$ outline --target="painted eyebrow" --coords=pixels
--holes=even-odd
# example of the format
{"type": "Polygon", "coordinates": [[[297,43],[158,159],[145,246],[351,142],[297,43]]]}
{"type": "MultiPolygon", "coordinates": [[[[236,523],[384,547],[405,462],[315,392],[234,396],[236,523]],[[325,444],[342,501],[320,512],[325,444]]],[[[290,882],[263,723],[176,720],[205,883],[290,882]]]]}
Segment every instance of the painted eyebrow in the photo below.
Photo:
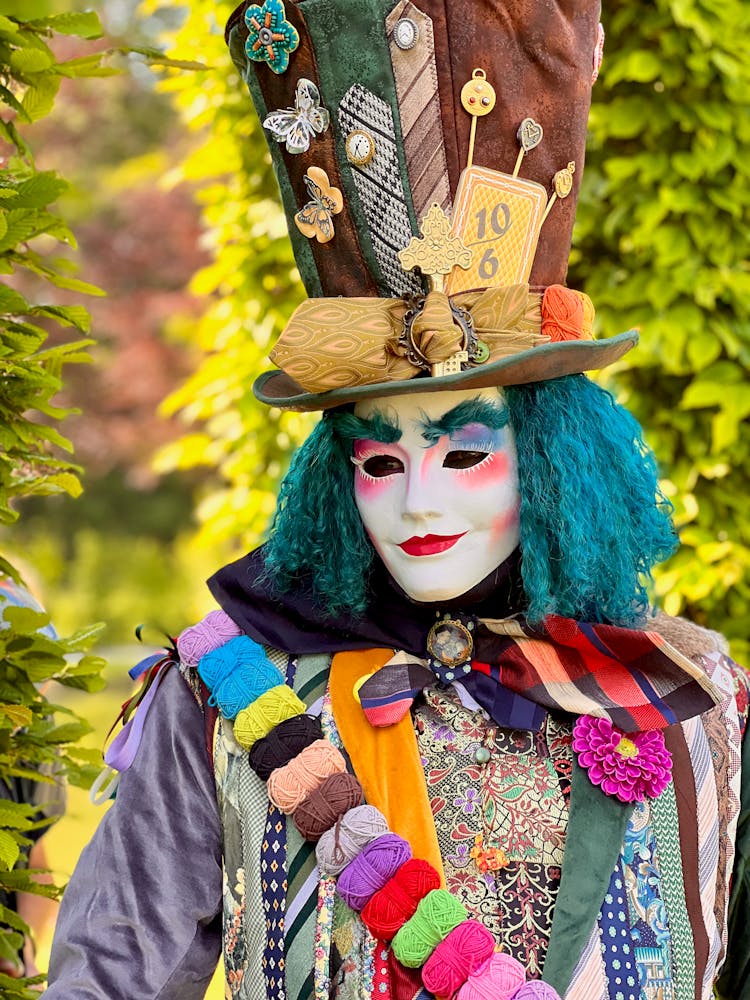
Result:
{"type": "Polygon", "coordinates": [[[400,440],[403,432],[395,417],[376,409],[369,418],[359,417],[350,412],[332,413],[325,416],[330,419],[337,434],[345,440],[352,441],[360,439],[367,439],[390,445],[400,440]]]}
{"type": "Polygon", "coordinates": [[[473,400],[464,400],[437,420],[432,420],[423,413],[421,423],[423,437],[431,447],[444,435],[450,435],[470,424],[477,423],[485,426],[492,430],[498,430],[506,426],[509,421],[509,413],[505,406],[499,406],[482,399],[477,398],[473,400]]]}

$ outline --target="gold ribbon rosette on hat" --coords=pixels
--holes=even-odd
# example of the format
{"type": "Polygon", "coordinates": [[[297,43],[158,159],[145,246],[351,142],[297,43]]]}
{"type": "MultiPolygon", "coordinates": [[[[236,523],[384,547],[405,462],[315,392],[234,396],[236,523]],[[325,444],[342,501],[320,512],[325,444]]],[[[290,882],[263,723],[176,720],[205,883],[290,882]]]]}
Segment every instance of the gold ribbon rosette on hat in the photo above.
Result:
{"type": "Polygon", "coordinates": [[[542,333],[541,294],[530,291],[527,284],[460,295],[452,300],[439,290],[428,293],[421,307],[402,299],[347,298],[307,300],[298,307],[270,356],[273,362],[308,392],[410,379],[426,369],[441,375],[436,366],[445,365],[472,346],[468,341],[474,339],[477,365],[519,353],[551,339],[542,333]],[[467,337],[467,329],[473,328],[474,338],[467,337]]]}

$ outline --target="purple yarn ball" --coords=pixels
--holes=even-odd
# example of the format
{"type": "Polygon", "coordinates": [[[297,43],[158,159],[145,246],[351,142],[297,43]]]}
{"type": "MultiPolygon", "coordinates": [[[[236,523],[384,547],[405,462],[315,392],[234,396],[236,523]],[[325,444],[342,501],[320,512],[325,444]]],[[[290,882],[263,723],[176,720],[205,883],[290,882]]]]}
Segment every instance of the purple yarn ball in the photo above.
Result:
{"type": "Polygon", "coordinates": [[[369,902],[370,898],[385,885],[405,862],[411,858],[411,848],[407,841],[395,834],[389,832],[371,841],[362,850],[346,867],[339,876],[337,887],[340,895],[351,909],[359,911],[369,902]]]}
{"type": "Polygon", "coordinates": [[[540,980],[532,980],[521,986],[513,995],[511,1000],[561,1000],[557,991],[551,986],[540,980]]]}
{"type": "Polygon", "coordinates": [[[241,630],[225,612],[219,609],[211,612],[197,624],[184,630],[177,640],[177,646],[181,662],[188,667],[195,667],[206,654],[223,645],[231,639],[241,634],[241,630]]]}

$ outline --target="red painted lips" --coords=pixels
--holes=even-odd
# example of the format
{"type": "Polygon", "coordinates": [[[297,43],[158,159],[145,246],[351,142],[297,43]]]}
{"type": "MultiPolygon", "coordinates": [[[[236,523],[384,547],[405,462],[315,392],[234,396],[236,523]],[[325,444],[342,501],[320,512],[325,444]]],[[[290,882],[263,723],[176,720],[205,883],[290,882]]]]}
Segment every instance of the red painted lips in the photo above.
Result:
{"type": "Polygon", "coordinates": [[[411,556],[426,556],[441,553],[451,548],[467,532],[463,532],[455,535],[445,536],[429,534],[423,537],[415,536],[399,544],[400,548],[407,554],[411,556]]]}

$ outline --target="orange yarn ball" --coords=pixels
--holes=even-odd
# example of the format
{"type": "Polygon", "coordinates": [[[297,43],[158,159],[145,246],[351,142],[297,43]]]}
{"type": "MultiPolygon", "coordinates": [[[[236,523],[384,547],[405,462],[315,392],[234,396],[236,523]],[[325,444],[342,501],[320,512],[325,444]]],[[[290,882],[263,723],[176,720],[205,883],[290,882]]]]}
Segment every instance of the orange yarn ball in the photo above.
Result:
{"type": "Polygon", "coordinates": [[[490,931],[478,921],[469,919],[455,927],[443,941],[439,943],[425,964],[422,971],[422,980],[427,990],[441,996],[451,996],[462,987],[469,977],[490,958],[494,950],[494,939],[490,931]]]}
{"type": "Polygon", "coordinates": [[[554,342],[582,339],[584,318],[584,304],[577,292],[560,285],[552,285],[545,290],[542,300],[541,309],[542,319],[541,332],[554,342]]]}
{"type": "Polygon", "coordinates": [[[307,840],[317,842],[324,832],[334,825],[347,811],[361,804],[364,799],[362,787],[358,780],[347,772],[332,774],[316,789],[310,793],[293,813],[293,819],[301,835],[307,840]]]}
{"type": "Polygon", "coordinates": [[[292,760],[284,766],[275,770],[268,779],[268,794],[271,801],[285,814],[292,814],[307,796],[333,774],[346,771],[346,763],[341,752],[326,739],[320,739],[307,746],[292,760]]]}
{"type": "Polygon", "coordinates": [[[440,887],[440,875],[428,861],[412,858],[403,864],[385,886],[374,895],[363,909],[361,915],[365,924],[374,936],[389,941],[415,912],[420,901],[430,891],[440,887]]]}

